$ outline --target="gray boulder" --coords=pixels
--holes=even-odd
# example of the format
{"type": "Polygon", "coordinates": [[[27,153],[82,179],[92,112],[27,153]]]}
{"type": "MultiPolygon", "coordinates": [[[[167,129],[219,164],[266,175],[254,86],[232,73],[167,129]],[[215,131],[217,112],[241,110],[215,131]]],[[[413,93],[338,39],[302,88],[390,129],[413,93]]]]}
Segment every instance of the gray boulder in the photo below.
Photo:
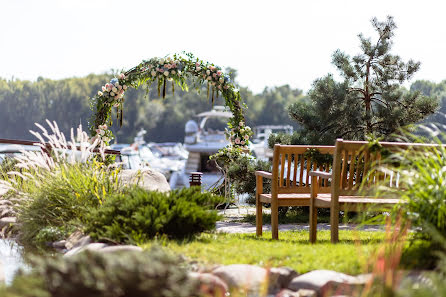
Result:
{"type": "Polygon", "coordinates": [[[103,253],[111,253],[125,251],[132,251],[132,252],[136,251],[141,252],[143,249],[140,247],[132,245],[118,245],[114,246],[107,246],[101,249],[100,252],[103,253]]]}
{"type": "Polygon", "coordinates": [[[232,264],[234,265],[222,266],[213,270],[212,274],[217,276],[225,282],[230,290],[240,290],[247,293],[252,294],[259,294],[264,291],[268,281],[268,271],[264,268],[252,265],[242,264],[232,264]]]}
{"type": "Polygon", "coordinates": [[[167,181],[165,176],[159,172],[155,170],[148,168],[149,169],[137,170],[122,170],[119,174],[119,178],[124,185],[136,184],[145,189],[150,191],[154,191],[167,192],[171,190],[168,182],[167,181]]]}
{"type": "Polygon", "coordinates": [[[189,277],[197,281],[198,288],[200,296],[219,297],[223,297],[227,296],[229,289],[226,283],[221,279],[218,276],[208,273],[189,272],[189,277]]]}
{"type": "Polygon", "coordinates": [[[75,247],[64,254],[64,257],[70,257],[84,251],[101,251],[104,247],[108,246],[106,244],[102,243],[92,243],[82,246],[75,247]]]}
{"type": "Polygon", "coordinates": [[[363,275],[356,277],[333,271],[327,270],[315,270],[294,278],[288,286],[289,290],[296,291],[303,289],[313,290],[317,292],[317,296],[349,295],[353,295],[361,290],[363,285],[364,285],[369,281],[371,276],[367,275],[363,275]]]}
{"type": "Polygon", "coordinates": [[[269,287],[269,291],[275,293],[281,290],[282,289],[287,288],[290,283],[293,279],[299,275],[294,269],[287,267],[274,267],[270,269],[269,270],[269,281],[270,285],[269,287]]]}

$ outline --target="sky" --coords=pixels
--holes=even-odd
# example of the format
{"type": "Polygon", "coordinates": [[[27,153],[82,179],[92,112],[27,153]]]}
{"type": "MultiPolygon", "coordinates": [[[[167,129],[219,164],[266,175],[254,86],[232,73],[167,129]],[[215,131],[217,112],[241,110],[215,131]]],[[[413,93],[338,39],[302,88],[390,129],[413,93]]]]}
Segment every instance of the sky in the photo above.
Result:
{"type": "Polygon", "coordinates": [[[446,1],[346,0],[320,0],[294,1],[276,0],[174,1],[128,0],[122,1],[101,0],[0,0],[2,15],[0,19],[0,78],[35,80],[40,76],[52,79],[58,79],[104,72],[114,69],[128,69],[138,64],[143,60],[185,51],[194,53],[198,57],[222,67],[231,67],[238,70],[238,83],[259,94],[264,88],[287,84],[308,92],[314,80],[329,73],[338,73],[331,63],[331,56],[337,48],[351,55],[359,53],[358,33],[377,39],[369,20],[375,17],[383,21],[387,15],[393,16],[398,27],[394,40],[393,53],[401,56],[405,62],[410,58],[421,62],[421,68],[411,80],[423,79],[437,82],[446,79],[446,1]]]}

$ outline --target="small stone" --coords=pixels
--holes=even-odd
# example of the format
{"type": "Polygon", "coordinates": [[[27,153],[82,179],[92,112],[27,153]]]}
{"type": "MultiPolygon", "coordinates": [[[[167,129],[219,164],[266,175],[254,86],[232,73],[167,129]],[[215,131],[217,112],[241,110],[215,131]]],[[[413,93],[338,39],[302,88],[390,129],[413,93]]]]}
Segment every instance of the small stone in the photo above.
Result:
{"type": "Polygon", "coordinates": [[[307,289],[316,291],[318,296],[326,296],[328,293],[330,296],[337,295],[350,295],[360,290],[361,288],[367,281],[367,277],[355,277],[334,271],[324,270],[315,270],[297,277],[292,280],[288,287],[288,289],[295,291],[302,289],[307,289]]]}
{"type": "Polygon", "coordinates": [[[52,247],[58,249],[65,249],[66,247],[66,242],[68,241],[64,240],[59,240],[61,241],[57,241],[52,243],[52,247]]]}
{"type": "Polygon", "coordinates": [[[191,278],[197,280],[198,282],[200,296],[219,297],[225,297],[228,291],[228,287],[226,283],[222,279],[215,275],[208,273],[204,273],[190,272],[189,275],[191,278]]]}
{"type": "Polygon", "coordinates": [[[0,205],[7,205],[12,206],[13,204],[11,201],[3,199],[0,199],[0,205]]]}
{"type": "Polygon", "coordinates": [[[91,244],[76,247],[70,250],[66,253],[65,253],[64,257],[70,257],[84,251],[101,251],[102,253],[102,249],[107,245],[103,243],[89,243],[91,244]]]}
{"type": "Polygon", "coordinates": [[[299,275],[294,269],[287,267],[280,267],[274,268],[274,267],[269,270],[269,289],[270,293],[276,293],[282,289],[287,288],[290,283],[293,279],[299,275]]]}
{"type": "Polygon", "coordinates": [[[262,292],[265,288],[266,283],[264,283],[268,281],[268,273],[266,269],[257,266],[244,264],[233,264],[235,265],[222,266],[214,270],[212,274],[217,276],[223,280],[228,286],[230,290],[242,290],[249,293],[253,294],[262,292]]]}
{"type": "Polygon", "coordinates": [[[2,217],[4,218],[0,218],[0,228],[4,226],[11,225],[11,224],[15,224],[17,220],[16,217],[2,217]]]}
{"type": "Polygon", "coordinates": [[[84,235],[81,231],[74,231],[68,238],[66,244],[66,248],[69,250],[71,250],[75,245],[84,235]]]}
{"type": "Polygon", "coordinates": [[[125,251],[131,251],[135,252],[136,251],[141,252],[143,249],[140,247],[132,245],[117,245],[115,246],[108,246],[101,249],[101,253],[111,253],[125,251]]]}
{"type": "Polygon", "coordinates": [[[74,247],[80,247],[85,246],[91,243],[92,242],[91,237],[87,235],[88,236],[84,236],[77,241],[74,245],[74,247]]]}

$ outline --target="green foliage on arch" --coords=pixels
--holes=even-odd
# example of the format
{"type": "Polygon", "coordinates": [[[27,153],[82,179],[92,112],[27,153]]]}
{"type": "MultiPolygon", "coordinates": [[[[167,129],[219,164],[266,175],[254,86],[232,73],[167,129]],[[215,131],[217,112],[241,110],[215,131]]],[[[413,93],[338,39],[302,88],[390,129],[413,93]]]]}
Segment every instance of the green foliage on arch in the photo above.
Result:
{"type": "Polygon", "coordinates": [[[144,84],[151,86],[155,84],[158,89],[158,95],[164,98],[169,89],[175,92],[175,85],[181,87],[182,90],[190,90],[186,80],[193,81],[193,86],[197,89],[207,83],[207,93],[212,102],[221,95],[225,99],[225,104],[234,115],[229,120],[226,132],[232,147],[242,149],[247,148],[252,131],[245,123],[240,92],[231,81],[229,76],[222,71],[220,67],[197,58],[192,54],[188,53],[183,55],[175,54],[171,57],[161,58],[153,58],[145,61],[112,79],[109,83],[105,84],[96,96],[92,98],[91,105],[94,112],[93,118],[90,124],[90,131],[94,139],[99,139],[102,143],[107,143],[113,138],[113,134],[108,128],[113,122],[112,115],[112,107],[117,109],[117,120],[122,126],[124,95],[126,90],[130,88],[137,88],[144,84]]]}

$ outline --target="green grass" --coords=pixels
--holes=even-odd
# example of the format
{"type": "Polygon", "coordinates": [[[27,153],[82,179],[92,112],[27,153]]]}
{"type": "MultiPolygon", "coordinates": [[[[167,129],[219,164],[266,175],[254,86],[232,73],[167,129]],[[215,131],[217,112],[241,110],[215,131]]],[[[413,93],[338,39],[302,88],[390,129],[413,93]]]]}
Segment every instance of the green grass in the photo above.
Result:
{"type": "MultiPolygon", "coordinates": [[[[318,231],[318,243],[314,245],[308,244],[308,231],[286,231],[279,233],[280,240],[276,241],[271,240],[271,233],[266,231],[262,237],[258,238],[253,234],[226,234],[220,233],[204,234],[192,241],[170,241],[166,240],[161,242],[166,248],[182,254],[189,258],[205,265],[214,264],[250,264],[268,267],[288,266],[301,273],[317,269],[328,269],[351,274],[358,274],[364,272],[371,255],[378,249],[385,236],[384,232],[346,231],[340,231],[341,242],[335,245],[331,244],[329,231],[318,231]]],[[[160,241],[152,241],[141,246],[146,249],[155,243],[160,243],[160,241]]]]}

